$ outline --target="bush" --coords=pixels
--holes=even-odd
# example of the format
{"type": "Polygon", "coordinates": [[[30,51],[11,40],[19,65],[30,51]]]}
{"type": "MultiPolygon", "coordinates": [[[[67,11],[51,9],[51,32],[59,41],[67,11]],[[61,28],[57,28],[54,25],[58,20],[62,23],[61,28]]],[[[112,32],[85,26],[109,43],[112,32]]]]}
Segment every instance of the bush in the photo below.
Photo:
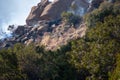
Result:
{"type": "Polygon", "coordinates": [[[0,80],[26,80],[26,75],[20,72],[22,71],[19,70],[18,61],[16,54],[7,50],[1,50],[0,53],[0,80]]]}
{"type": "Polygon", "coordinates": [[[111,72],[110,79],[108,80],[120,80],[120,55],[119,53],[116,57],[116,66],[112,73],[111,72]]]}
{"type": "Polygon", "coordinates": [[[120,10],[119,7],[120,9],[120,4],[118,3],[113,3],[115,4],[112,3],[105,2],[101,3],[100,7],[97,9],[89,13],[84,16],[84,19],[88,27],[92,27],[96,26],[96,24],[99,20],[99,22],[103,22],[105,17],[106,17],[111,15],[116,17],[116,16],[120,14],[120,10]]]}
{"type": "MultiPolygon", "coordinates": [[[[84,70],[82,71],[87,71],[86,75],[85,73],[84,75],[87,80],[108,80],[109,78],[109,72],[110,72],[114,69],[114,65],[116,60],[115,59],[116,53],[119,53],[120,51],[120,37],[119,33],[120,27],[120,16],[115,17],[111,16],[107,17],[106,17],[103,23],[96,23],[97,25],[96,27],[90,28],[86,35],[87,36],[83,39],[79,39],[71,42],[72,46],[71,44],[72,49],[71,51],[67,53],[69,57],[70,60],[69,61],[74,67],[78,69],[78,71],[84,70]]],[[[116,72],[116,77],[118,77],[119,73],[119,72],[120,71],[116,72]]],[[[80,79],[82,80],[85,80],[83,76],[80,76],[84,79],[80,79]]],[[[114,79],[114,78],[110,80],[118,80],[116,79],[118,78],[114,79]]],[[[117,70],[119,69],[118,67],[117,70]]],[[[118,66],[119,68],[119,65],[118,66]]]]}
{"type": "Polygon", "coordinates": [[[72,24],[70,25],[75,25],[79,23],[81,19],[80,20],[80,16],[74,15],[73,13],[67,12],[63,12],[61,15],[62,19],[67,23],[72,24]]]}

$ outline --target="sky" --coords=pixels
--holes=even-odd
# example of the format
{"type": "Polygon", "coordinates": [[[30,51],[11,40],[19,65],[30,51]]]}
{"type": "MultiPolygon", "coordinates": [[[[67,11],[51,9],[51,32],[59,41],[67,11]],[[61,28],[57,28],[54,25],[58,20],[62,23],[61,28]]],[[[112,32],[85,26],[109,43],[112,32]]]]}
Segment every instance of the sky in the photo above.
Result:
{"type": "MultiPolygon", "coordinates": [[[[8,25],[13,25],[11,24],[18,25],[24,25],[25,23],[25,21],[30,12],[32,6],[38,5],[36,4],[41,1],[39,0],[0,0],[0,34],[0,38],[2,38],[6,35],[3,35],[1,32],[2,31],[9,35],[9,33],[11,32],[7,31],[8,25]]],[[[54,0],[49,0],[52,1],[54,0]]]]}

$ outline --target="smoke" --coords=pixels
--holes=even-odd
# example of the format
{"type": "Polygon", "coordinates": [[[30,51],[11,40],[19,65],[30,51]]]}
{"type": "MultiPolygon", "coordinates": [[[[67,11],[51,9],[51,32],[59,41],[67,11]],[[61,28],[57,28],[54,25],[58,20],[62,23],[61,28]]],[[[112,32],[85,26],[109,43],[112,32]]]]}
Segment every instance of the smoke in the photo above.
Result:
{"type": "Polygon", "coordinates": [[[29,13],[32,6],[37,5],[38,2],[40,2],[40,0],[1,0],[0,3],[0,11],[1,9],[0,14],[0,38],[3,38],[7,36],[10,36],[10,33],[7,29],[9,24],[10,25],[14,24],[19,25],[24,25],[25,24],[25,20],[29,13]]]}
{"type": "MultiPolygon", "coordinates": [[[[1,9],[0,14],[0,39],[3,38],[12,36],[9,34],[11,34],[10,31],[7,30],[9,25],[14,25],[12,24],[17,25],[24,25],[25,24],[25,20],[29,14],[30,11],[32,6],[38,5],[36,4],[42,0],[1,0],[0,3],[0,11],[1,9]]],[[[48,0],[52,2],[53,1],[55,0],[48,0]]]]}

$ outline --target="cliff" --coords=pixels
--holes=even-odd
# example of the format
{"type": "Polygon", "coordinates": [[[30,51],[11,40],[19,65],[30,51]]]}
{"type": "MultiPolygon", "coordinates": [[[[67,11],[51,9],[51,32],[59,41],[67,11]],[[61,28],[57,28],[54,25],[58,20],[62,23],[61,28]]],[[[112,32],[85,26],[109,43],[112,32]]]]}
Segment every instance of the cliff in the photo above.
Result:
{"type": "Polygon", "coordinates": [[[33,7],[31,10],[31,11],[27,19],[26,20],[27,25],[33,25],[37,23],[38,21],[45,20],[49,21],[52,20],[56,20],[61,18],[61,13],[66,11],[70,11],[70,9],[72,5],[73,4],[77,6],[78,7],[77,12],[78,14],[82,12],[82,14],[86,13],[88,8],[89,8],[90,3],[89,2],[88,0],[53,0],[55,1],[51,3],[47,0],[43,0],[39,3],[38,4],[38,5],[33,7]]]}
{"type": "MultiPolygon", "coordinates": [[[[104,1],[104,0],[68,0],[54,0],[54,2],[50,2],[47,0],[43,0],[36,6],[32,7],[31,11],[27,19],[26,20],[26,25],[18,26],[18,28],[12,30],[12,35],[14,35],[10,38],[8,38],[3,41],[1,39],[0,44],[0,48],[13,46],[14,44],[18,43],[22,43],[26,45],[28,45],[31,43],[33,43],[37,45],[44,45],[46,48],[47,49],[53,50],[59,48],[59,46],[61,46],[67,44],[68,41],[83,37],[85,34],[87,28],[85,23],[84,23],[81,18],[81,21],[77,21],[80,22],[75,25],[72,25],[65,22],[66,21],[61,20],[61,13],[65,11],[72,12],[74,12],[75,15],[78,15],[82,18],[83,15],[88,12],[91,11],[96,8],[99,7],[100,3],[104,1]],[[72,6],[76,6],[76,8],[74,9],[72,9],[72,6]]],[[[10,26],[8,27],[10,28],[14,28],[14,25],[10,26]]]]}
{"type": "Polygon", "coordinates": [[[49,4],[51,3],[47,0],[43,0],[39,3],[38,4],[37,6],[33,6],[29,15],[26,20],[26,22],[28,25],[32,25],[32,23],[34,23],[39,20],[40,16],[42,13],[45,7],[49,4]]]}

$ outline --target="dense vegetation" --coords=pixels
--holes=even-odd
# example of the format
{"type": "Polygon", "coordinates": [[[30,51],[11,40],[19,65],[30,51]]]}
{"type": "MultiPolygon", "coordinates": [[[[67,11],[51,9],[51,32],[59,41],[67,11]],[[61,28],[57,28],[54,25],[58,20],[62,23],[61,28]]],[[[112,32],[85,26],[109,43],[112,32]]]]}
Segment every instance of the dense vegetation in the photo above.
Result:
{"type": "MultiPolygon", "coordinates": [[[[65,46],[63,46],[59,49],[55,51],[48,51],[44,50],[44,47],[36,46],[32,44],[28,46],[23,45],[19,43],[10,48],[6,49],[0,50],[0,80],[119,80],[120,78],[120,17],[119,10],[120,6],[118,2],[113,4],[107,4],[107,6],[111,6],[113,10],[110,10],[110,12],[105,11],[107,10],[109,11],[108,7],[101,8],[103,12],[100,12],[96,10],[96,15],[93,11],[89,14],[93,16],[87,16],[87,22],[88,18],[89,18],[94,21],[95,25],[89,27],[86,33],[86,36],[81,39],[76,39],[78,40],[71,41],[65,46]],[[118,6],[115,8],[113,7],[118,6]],[[105,15],[102,14],[104,13],[105,15]]],[[[88,20],[89,24],[93,24],[94,23],[89,21],[88,20]]]]}
{"type": "Polygon", "coordinates": [[[115,17],[120,14],[120,2],[118,1],[117,3],[117,1],[114,3],[105,2],[101,3],[101,4],[99,8],[94,10],[95,11],[89,12],[91,13],[86,14],[85,18],[84,16],[85,22],[86,22],[88,27],[94,27],[95,26],[97,22],[103,22],[105,17],[109,16],[110,15],[114,16],[115,17]]]}

